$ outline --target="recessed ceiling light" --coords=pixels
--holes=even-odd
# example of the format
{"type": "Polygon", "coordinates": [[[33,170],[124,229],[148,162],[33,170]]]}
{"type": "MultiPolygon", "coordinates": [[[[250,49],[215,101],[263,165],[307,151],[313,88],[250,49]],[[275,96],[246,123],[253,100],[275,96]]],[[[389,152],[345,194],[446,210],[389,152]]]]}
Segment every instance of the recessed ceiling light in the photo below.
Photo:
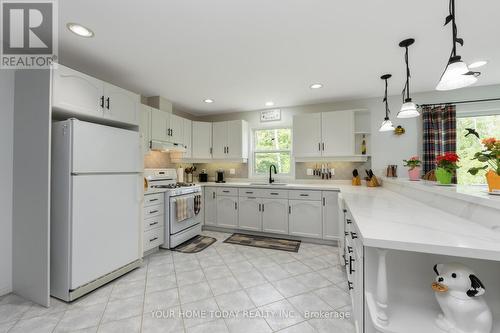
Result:
{"type": "Polygon", "coordinates": [[[312,89],[319,89],[323,87],[323,84],[319,83],[313,83],[315,84],[311,84],[310,87],[312,89]]]}
{"type": "Polygon", "coordinates": [[[75,23],[68,23],[66,26],[70,31],[79,36],[89,38],[94,36],[94,32],[90,29],[79,24],[75,23]]]}
{"type": "Polygon", "coordinates": [[[204,102],[208,104],[214,103],[214,100],[212,99],[205,99],[204,102]]]}
{"type": "Polygon", "coordinates": [[[267,106],[274,106],[274,102],[273,101],[269,101],[264,104],[267,106]]]}
{"type": "Polygon", "coordinates": [[[489,62],[485,60],[479,60],[481,61],[476,61],[470,64],[468,67],[473,69],[481,67],[487,64],[489,62]]]}

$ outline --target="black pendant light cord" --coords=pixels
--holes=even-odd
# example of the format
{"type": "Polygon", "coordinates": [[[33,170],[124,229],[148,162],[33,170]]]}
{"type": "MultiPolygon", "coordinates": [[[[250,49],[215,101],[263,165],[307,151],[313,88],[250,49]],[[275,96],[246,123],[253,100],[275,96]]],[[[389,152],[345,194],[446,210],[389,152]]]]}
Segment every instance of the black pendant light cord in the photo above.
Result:
{"type": "MultiPolygon", "coordinates": [[[[446,20],[445,25],[449,24],[448,23],[451,18],[452,26],[452,38],[453,44],[451,57],[455,57],[457,55],[456,48],[457,50],[456,45],[459,40],[457,37],[458,33],[458,31],[455,18],[455,0],[450,0],[449,7],[449,15],[446,20]]],[[[461,38],[460,40],[461,45],[463,45],[463,41],[461,38]]]]}
{"type": "Polygon", "coordinates": [[[411,100],[410,97],[410,86],[409,81],[411,74],[410,75],[409,61],[408,50],[408,46],[405,46],[405,53],[406,73],[406,77],[407,75],[406,82],[404,88],[402,92],[402,96],[403,102],[404,103],[411,100]]]}
{"type": "Polygon", "coordinates": [[[388,80],[386,77],[385,82],[385,96],[384,98],[386,111],[385,118],[387,119],[389,115],[390,111],[388,105],[388,80]]]}

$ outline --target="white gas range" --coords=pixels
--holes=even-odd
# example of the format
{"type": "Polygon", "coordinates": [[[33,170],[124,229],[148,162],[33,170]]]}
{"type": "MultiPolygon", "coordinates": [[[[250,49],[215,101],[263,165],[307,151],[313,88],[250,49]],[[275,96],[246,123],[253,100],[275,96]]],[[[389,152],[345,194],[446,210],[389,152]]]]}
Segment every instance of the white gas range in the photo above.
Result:
{"type": "Polygon", "coordinates": [[[169,249],[177,246],[201,233],[202,215],[202,201],[201,199],[202,191],[200,186],[195,184],[177,183],[177,175],[175,169],[144,169],[144,175],[148,185],[145,194],[164,192],[165,227],[164,230],[164,242],[160,247],[169,249]]]}

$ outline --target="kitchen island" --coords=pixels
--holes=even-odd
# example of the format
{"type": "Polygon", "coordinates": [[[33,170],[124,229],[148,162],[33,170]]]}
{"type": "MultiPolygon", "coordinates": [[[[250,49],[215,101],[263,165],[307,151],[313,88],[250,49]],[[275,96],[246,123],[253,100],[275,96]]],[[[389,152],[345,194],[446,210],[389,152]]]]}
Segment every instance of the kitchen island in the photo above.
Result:
{"type": "Polygon", "coordinates": [[[405,186],[397,186],[396,181],[387,182],[385,188],[352,187],[348,182],[330,182],[326,183],[269,185],[242,181],[219,184],[215,183],[203,183],[206,189],[221,189],[236,188],[242,193],[260,189],[283,191],[311,191],[339,193],[339,205],[335,208],[338,213],[337,241],[342,245],[340,260],[346,271],[353,307],[353,315],[358,332],[442,332],[434,323],[440,310],[430,285],[436,277],[432,267],[439,263],[459,262],[472,268],[487,287],[485,298],[494,313],[495,322],[493,332],[500,332],[500,261],[500,202],[496,206],[496,199],[476,194],[468,198],[466,193],[442,195],[443,189],[426,184],[410,184],[414,186],[425,186],[426,194],[422,195],[414,188],[412,196],[401,190],[405,186]],[[446,207],[438,208],[439,204],[461,207],[465,206],[478,212],[485,212],[480,220],[468,218],[464,209],[450,209],[446,207]],[[434,199],[433,204],[426,202],[430,196],[434,199]]]}

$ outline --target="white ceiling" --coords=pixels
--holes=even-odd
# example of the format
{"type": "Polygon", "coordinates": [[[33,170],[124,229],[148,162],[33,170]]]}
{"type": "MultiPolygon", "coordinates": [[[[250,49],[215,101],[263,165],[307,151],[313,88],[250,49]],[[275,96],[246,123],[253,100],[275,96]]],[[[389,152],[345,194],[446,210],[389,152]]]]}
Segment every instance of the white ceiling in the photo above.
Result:
{"type": "MultiPolygon", "coordinates": [[[[277,107],[383,95],[383,83],[378,77],[386,72],[394,74],[389,83],[391,94],[400,94],[404,79],[403,49],[397,46],[402,39],[412,37],[417,40],[410,50],[412,77],[411,88],[413,92],[433,90],[445,65],[451,49],[450,26],[443,27],[449,0],[376,0],[356,1],[334,0],[93,0],[59,0],[60,58],[62,63],[147,96],[160,95],[173,101],[176,107],[198,114],[263,109],[266,101],[273,100],[277,107]],[[80,38],[70,33],[65,26],[67,22],[78,22],[94,30],[96,36],[91,39],[80,38]],[[324,83],[324,89],[311,90],[308,85],[317,82],[324,83]],[[209,105],[202,101],[210,97],[216,102],[209,105]]],[[[500,19],[500,0],[456,0],[459,34],[466,42],[458,52],[468,62],[478,59],[486,59],[490,62],[484,69],[478,85],[500,84],[500,19]]]]}

